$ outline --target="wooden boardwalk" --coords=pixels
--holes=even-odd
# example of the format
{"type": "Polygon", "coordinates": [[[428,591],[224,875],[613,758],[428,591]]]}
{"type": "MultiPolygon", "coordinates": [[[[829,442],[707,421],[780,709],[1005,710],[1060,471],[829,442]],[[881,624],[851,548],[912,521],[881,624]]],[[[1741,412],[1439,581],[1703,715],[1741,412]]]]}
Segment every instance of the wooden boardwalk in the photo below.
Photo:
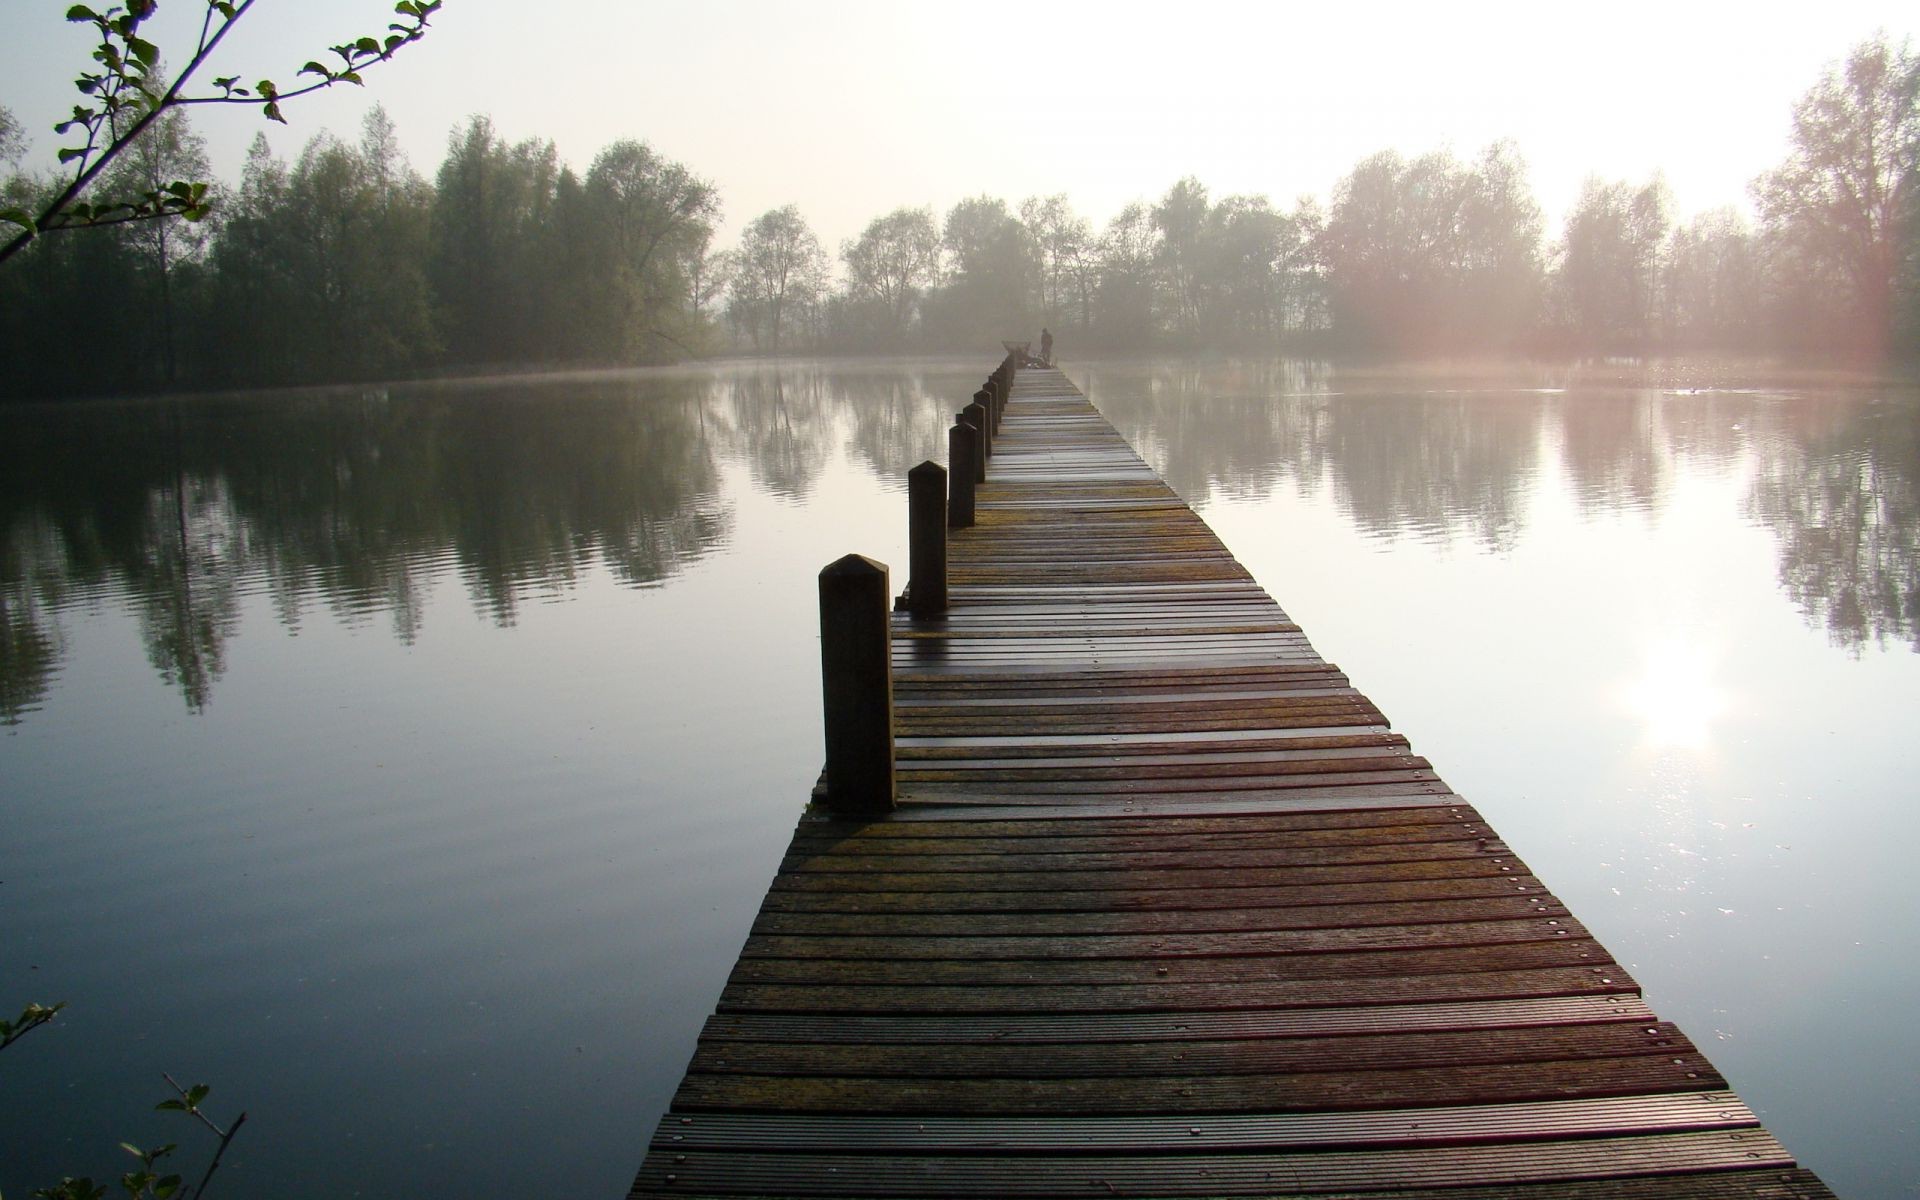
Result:
{"type": "Polygon", "coordinates": [[[1021,371],[979,496],[978,525],[951,540],[952,611],[937,620],[895,615],[893,640],[901,808],[873,823],[805,815],[634,1185],[632,1196],[1290,1196],[1504,1198],[1826,1197],[1683,1034],[1647,1009],[1633,980],[1264,593],[1210,531],[1057,371],[1021,371]]]}

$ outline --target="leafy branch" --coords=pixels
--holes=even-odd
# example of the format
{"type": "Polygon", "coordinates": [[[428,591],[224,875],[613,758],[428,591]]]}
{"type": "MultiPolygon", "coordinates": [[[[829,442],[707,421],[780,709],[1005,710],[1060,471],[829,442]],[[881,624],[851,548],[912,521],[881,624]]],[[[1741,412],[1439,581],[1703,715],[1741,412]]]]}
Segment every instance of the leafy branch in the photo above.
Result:
{"type": "MultiPolygon", "coordinates": [[[[231,1141],[246,1119],[244,1111],[224,1130],[202,1111],[201,1103],[211,1090],[205,1083],[183,1088],[169,1074],[164,1076],[177,1095],[157,1103],[156,1110],[183,1112],[193,1117],[220,1138],[217,1149],[197,1184],[190,1192],[182,1193],[183,1175],[162,1173],[162,1161],[178,1147],[173,1142],[150,1150],[123,1141],[121,1148],[140,1161],[140,1167],[119,1177],[120,1186],[131,1200],[201,1200],[231,1141]]],[[[109,1189],[87,1177],[68,1177],[51,1187],[36,1189],[35,1200],[105,1200],[109,1189]]]]}
{"type": "Polygon", "coordinates": [[[207,0],[197,45],[185,68],[168,85],[161,82],[160,48],[140,35],[142,26],[158,9],[158,0],[129,0],[101,11],[76,3],[65,14],[69,22],[92,25],[99,41],[91,56],[96,67],[80,73],[74,84],[85,99],[73,107],[72,116],[56,125],[54,132],[79,139],[58,152],[60,163],[75,172],[63,189],[36,214],[19,207],[0,210],[0,220],[19,229],[0,249],[3,263],[40,235],[66,229],[174,218],[202,221],[211,209],[206,182],[179,180],[128,198],[99,203],[80,202],[78,197],[97,176],[167,110],[192,105],[219,104],[258,105],[264,118],[285,124],[281,103],[344,83],[363,86],[362,72],[392,59],[403,47],[421,39],[445,0],[399,0],[394,9],[397,18],[381,36],[364,36],[329,48],[339,62],[309,61],[296,72],[296,79],[314,78],[284,91],[269,77],[242,88],[237,74],[212,79],[213,93],[187,94],[185,89],[231,30],[258,1],[207,0]]]}
{"type": "Polygon", "coordinates": [[[50,1005],[29,1002],[18,1018],[11,1020],[0,1018],[0,1050],[4,1049],[34,1029],[52,1021],[61,1009],[65,1007],[65,1001],[50,1005]]]}

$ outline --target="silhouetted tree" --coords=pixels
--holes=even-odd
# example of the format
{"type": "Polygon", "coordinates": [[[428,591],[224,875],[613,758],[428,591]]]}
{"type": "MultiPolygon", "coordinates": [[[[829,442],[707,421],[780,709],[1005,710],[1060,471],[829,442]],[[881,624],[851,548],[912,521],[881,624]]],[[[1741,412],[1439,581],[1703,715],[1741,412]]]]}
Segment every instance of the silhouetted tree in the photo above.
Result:
{"type": "Polygon", "coordinates": [[[1882,35],[1855,48],[1843,64],[1832,69],[1795,105],[1789,160],[1756,180],[1753,189],[1771,246],[1771,267],[1789,295],[1787,322],[1806,329],[1823,303],[1831,303],[1838,319],[1822,322],[1830,339],[1860,353],[1881,354],[1889,345],[1897,304],[1896,290],[1914,250],[1906,241],[1920,184],[1920,59],[1903,44],[1896,48],[1882,35]]]}
{"type": "Polygon", "coordinates": [[[499,138],[489,118],[475,115],[450,135],[446,157],[439,168],[432,209],[429,268],[448,357],[456,363],[529,362],[554,357],[559,323],[555,318],[560,284],[555,210],[560,164],[552,141],[531,138],[511,146],[499,138]]]}

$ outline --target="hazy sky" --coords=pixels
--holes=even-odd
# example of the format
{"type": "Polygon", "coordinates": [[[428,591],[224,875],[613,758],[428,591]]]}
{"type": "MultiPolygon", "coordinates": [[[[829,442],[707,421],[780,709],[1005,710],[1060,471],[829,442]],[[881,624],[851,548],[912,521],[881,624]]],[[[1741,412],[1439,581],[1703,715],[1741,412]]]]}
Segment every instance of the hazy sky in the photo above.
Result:
{"type": "MultiPolygon", "coordinates": [[[[1920,41],[1920,4],[1910,0],[1762,0],[1758,3],[1400,4],[1363,0],[1312,7],[1275,3],[915,3],[905,0],[812,5],[761,0],[649,3],[632,0],[449,0],[427,39],[367,76],[368,84],[287,105],[291,129],[267,125],[253,109],[198,109],[219,178],[234,180],[247,142],[263,127],[284,158],[324,127],[351,138],[370,103],[385,103],[417,168],[436,169],[450,128],[470,113],[489,113],[505,137],[548,136],[579,171],[617,137],[640,137],[718,185],[726,207],[725,241],[758,212],[796,202],[831,251],[882,212],[986,193],[1009,200],[1063,191],[1095,222],[1191,173],[1220,195],[1261,192],[1283,207],[1304,192],[1323,197],[1360,158],[1386,147],[1413,154],[1449,147],[1465,158],[1502,136],[1518,142],[1552,230],[1589,173],[1637,181],[1663,170],[1683,215],[1726,203],[1745,207],[1747,181],[1783,156],[1791,103],[1833,62],[1878,30],[1920,41]]],[[[87,62],[87,30],[61,20],[67,0],[0,0],[9,38],[0,47],[0,98],[36,136],[33,162],[50,164],[57,141],[48,128],[76,98],[70,79],[87,62]]],[[[294,70],[328,44],[383,29],[392,7],[382,0],[260,0],[208,73],[293,81],[294,70]]],[[[202,4],[168,0],[148,29],[173,64],[185,63],[202,4]]]]}

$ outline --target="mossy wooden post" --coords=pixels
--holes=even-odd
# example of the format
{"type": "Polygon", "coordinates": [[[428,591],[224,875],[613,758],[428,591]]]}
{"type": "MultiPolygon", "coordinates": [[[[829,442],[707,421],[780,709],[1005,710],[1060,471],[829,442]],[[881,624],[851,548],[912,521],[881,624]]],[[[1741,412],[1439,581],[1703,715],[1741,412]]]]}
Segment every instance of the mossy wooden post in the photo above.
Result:
{"type": "Polygon", "coordinates": [[[925,461],[908,472],[910,554],[907,610],[916,616],[935,615],[945,612],[948,606],[947,570],[948,476],[946,469],[932,461],[925,461]]]}
{"type": "Polygon", "coordinates": [[[977,480],[978,431],[969,423],[960,421],[950,428],[948,440],[949,456],[949,499],[947,515],[948,528],[966,528],[974,525],[975,493],[977,480]]]}
{"type": "Polygon", "coordinates": [[[984,482],[986,475],[985,466],[992,453],[992,418],[986,407],[975,400],[962,410],[960,418],[973,424],[981,432],[981,457],[979,463],[978,480],[984,482]]]}
{"type": "Polygon", "coordinates": [[[886,564],[852,553],[825,567],[819,574],[820,619],[826,760],[826,802],[835,812],[853,815],[885,813],[893,808],[896,799],[891,665],[889,643],[889,570],[886,564]]]}

